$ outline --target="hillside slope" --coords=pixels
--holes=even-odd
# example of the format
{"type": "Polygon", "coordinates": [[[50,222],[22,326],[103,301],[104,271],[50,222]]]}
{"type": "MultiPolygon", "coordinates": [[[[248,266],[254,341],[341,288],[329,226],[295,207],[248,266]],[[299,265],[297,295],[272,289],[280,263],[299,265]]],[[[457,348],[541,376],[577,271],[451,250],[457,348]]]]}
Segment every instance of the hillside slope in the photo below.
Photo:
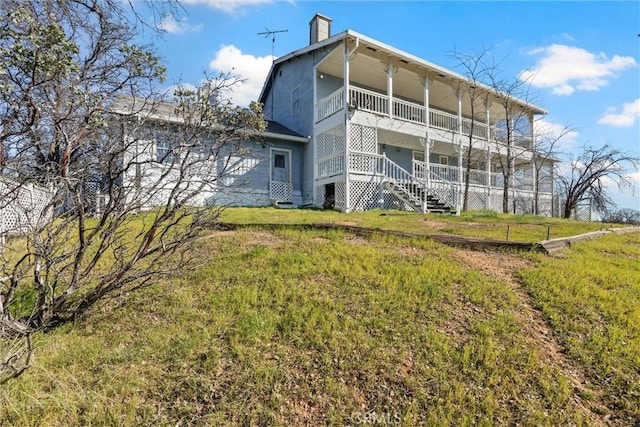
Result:
{"type": "Polygon", "coordinates": [[[638,403],[640,376],[640,313],[640,235],[609,236],[570,248],[560,257],[481,252],[452,248],[428,240],[381,236],[361,237],[342,231],[292,230],[252,230],[214,232],[199,242],[198,267],[171,281],[159,282],[135,294],[111,300],[85,318],[35,339],[36,353],[33,367],[0,390],[0,425],[343,425],[393,423],[405,425],[567,425],[628,425],[640,422],[638,403]]]}

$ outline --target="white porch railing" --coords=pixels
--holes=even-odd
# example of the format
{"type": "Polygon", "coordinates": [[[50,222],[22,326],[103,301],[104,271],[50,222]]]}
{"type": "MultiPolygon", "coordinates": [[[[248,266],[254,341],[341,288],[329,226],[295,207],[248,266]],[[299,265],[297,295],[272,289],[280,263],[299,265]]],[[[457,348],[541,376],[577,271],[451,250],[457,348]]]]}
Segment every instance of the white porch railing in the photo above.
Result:
{"type": "Polygon", "coordinates": [[[318,171],[317,169],[318,178],[324,178],[340,174],[344,172],[344,153],[340,152],[329,157],[322,159],[318,161],[318,171]]]}
{"type": "Polygon", "coordinates": [[[458,168],[453,166],[444,165],[436,164],[430,164],[429,167],[432,176],[436,179],[445,181],[458,182],[458,168]]]}
{"type": "Polygon", "coordinates": [[[349,97],[350,106],[354,108],[366,111],[385,115],[389,114],[388,108],[389,106],[389,98],[386,96],[373,91],[351,87],[349,93],[350,99],[349,97]]]}
{"type": "MultiPolygon", "coordinates": [[[[475,120],[473,123],[473,136],[482,139],[486,140],[488,136],[488,127],[485,123],[475,120]]],[[[472,120],[467,118],[462,118],[462,131],[464,135],[469,135],[471,128],[472,120]]]]}
{"type": "Polygon", "coordinates": [[[394,99],[393,103],[394,105],[393,109],[395,117],[411,122],[423,124],[425,123],[425,108],[416,104],[402,100],[394,99]]]}
{"type": "Polygon", "coordinates": [[[452,131],[457,131],[458,125],[458,117],[452,114],[430,108],[430,126],[436,128],[452,131]]]}
{"type": "MultiPolygon", "coordinates": [[[[350,86],[349,91],[349,103],[350,107],[380,115],[389,116],[405,121],[421,124],[426,124],[426,109],[423,104],[417,103],[396,98],[393,99],[393,107],[390,112],[389,96],[371,90],[350,86]]],[[[316,106],[318,122],[330,116],[344,107],[344,93],[342,88],[317,102],[316,106]]],[[[429,107],[429,123],[430,127],[454,132],[458,132],[458,115],[429,107]]],[[[506,130],[475,120],[472,135],[483,140],[489,139],[500,142],[506,139],[506,130]]],[[[530,147],[532,142],[531,136],[522,134],[514,131],[513,138],[514,145],[524,147],[530,147]]],[[[471,119],[463,117],[461,125],[462,134],[469,135],[471,128],[471,119]]]]}
{"type": "MultiPolygon", "coordinates": [[[[477,185],[486,186],[488,181],[487,172],[482,170],[470,169],[469,172],[469,183],[477,185]]],[[[466,181],[467,174],[463,169],[463,181],[466,181]]]]}
{"type": "Polygon", "coordinates": [[[498,172],[495,172],[491,173],[491,186],[493,187],[504,188],[504,176],[502,173],[498,172]]]}
{"type": "Polygon", "coordinates": [[[332,115],[338,111],[344,108],[344,92],[342,88],[340,88],[328,96],[320,100],[317,104],[317,120],[320,121],[332,115]]]}
{"type": "Polygon", "coordinates": [[[435,173],[431,170],[427,170],[426,163],[413,160],[413,166],[414,174],[427,189],[428,193],[442,202],[452,207],[456,207],[456,182],[451,180],[444,179],[441,175],[435,173]]]}

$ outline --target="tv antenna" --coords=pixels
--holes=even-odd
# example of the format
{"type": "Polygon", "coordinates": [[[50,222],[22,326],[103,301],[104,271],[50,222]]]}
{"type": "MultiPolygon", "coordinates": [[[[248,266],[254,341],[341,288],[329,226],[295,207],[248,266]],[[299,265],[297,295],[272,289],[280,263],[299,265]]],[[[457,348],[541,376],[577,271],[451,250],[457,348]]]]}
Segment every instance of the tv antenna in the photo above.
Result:
{"type": "Polygon", "coordinates": [[[265,38],[268,38],[270,35],[272,38],[272,58],[275,58],[274,50],[275,42],[275,38],[277,33],[281,33],[288,32],[288,30],[287,29],[281,30],[269,30],[269,29],[265,27],[265,31],[263,32],[257,33],[257,35],[265,35],[265,38]]]}

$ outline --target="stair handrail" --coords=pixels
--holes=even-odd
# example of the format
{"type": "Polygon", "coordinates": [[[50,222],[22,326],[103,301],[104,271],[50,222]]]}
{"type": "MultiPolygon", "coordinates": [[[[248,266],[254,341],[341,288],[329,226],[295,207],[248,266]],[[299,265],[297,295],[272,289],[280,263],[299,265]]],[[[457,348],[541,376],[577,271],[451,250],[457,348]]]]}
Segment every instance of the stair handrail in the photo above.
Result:
{"type": "MultiPolygon", "coordinates": [[[[399,165],[388,158],[384,152],[380,157],[381,163],[380,168],[383,176],[389,181],[395,184],[406,184],[419,183],[415,176],[407,171],[399,165]]],[[[400,191],[412,202],[418,203],[422,205],[424,201],[402,187],[398,187],[398,191],[400,191]]]]}
{"type": "Polygon", "coordinates": [[[434,172],[426,166],[426,162],[417,161],[414,158],[413,163],[413,169],[418,172],[415,179],[425,185],[427,194],[436,195],[450,206],[456,206],[456,196],[455,196],[458,184],[434,172]]]}

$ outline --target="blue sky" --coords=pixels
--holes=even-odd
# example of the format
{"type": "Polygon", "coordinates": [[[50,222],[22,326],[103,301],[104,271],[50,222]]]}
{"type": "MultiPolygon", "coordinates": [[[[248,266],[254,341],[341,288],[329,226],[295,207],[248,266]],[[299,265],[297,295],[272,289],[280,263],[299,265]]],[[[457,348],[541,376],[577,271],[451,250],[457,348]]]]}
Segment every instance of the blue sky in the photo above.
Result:
{"type": "MultiPolygon", "coordinates": [[[[460,72],[451,52],[474,53],[488,47],[503,71],[514,78],[523,71],[529,70],[535,103],[549,112],[542,123],[552,130],[568,126],[574,129],[561,143],[569,156],[586,143],[596,146],[609,143],[622,150],[640,155],[640,1],[563,2],[403,1],[284,1],[262,0],[181,0],[184,9],[180,16],[167,16],[160,24],[166,34],[154,42],[169,71],[167,86],[178,84],[199,85],[204,72],[233,71],[249,80],[234,92],[234,101],[242,105],[256,99],[272,61],[272,38],[257,35],[266,30],[288,30],[276,35],[274,56],[281,56],[308,45],[309,22],[316,12],[333,18],[332,34],[351,29],[442,66],[460,72]]],[[[640,173],[635,172],[636,192],[618,192],[614,185],[612,191],[620,208],[640,209],[640,173]]]]}

